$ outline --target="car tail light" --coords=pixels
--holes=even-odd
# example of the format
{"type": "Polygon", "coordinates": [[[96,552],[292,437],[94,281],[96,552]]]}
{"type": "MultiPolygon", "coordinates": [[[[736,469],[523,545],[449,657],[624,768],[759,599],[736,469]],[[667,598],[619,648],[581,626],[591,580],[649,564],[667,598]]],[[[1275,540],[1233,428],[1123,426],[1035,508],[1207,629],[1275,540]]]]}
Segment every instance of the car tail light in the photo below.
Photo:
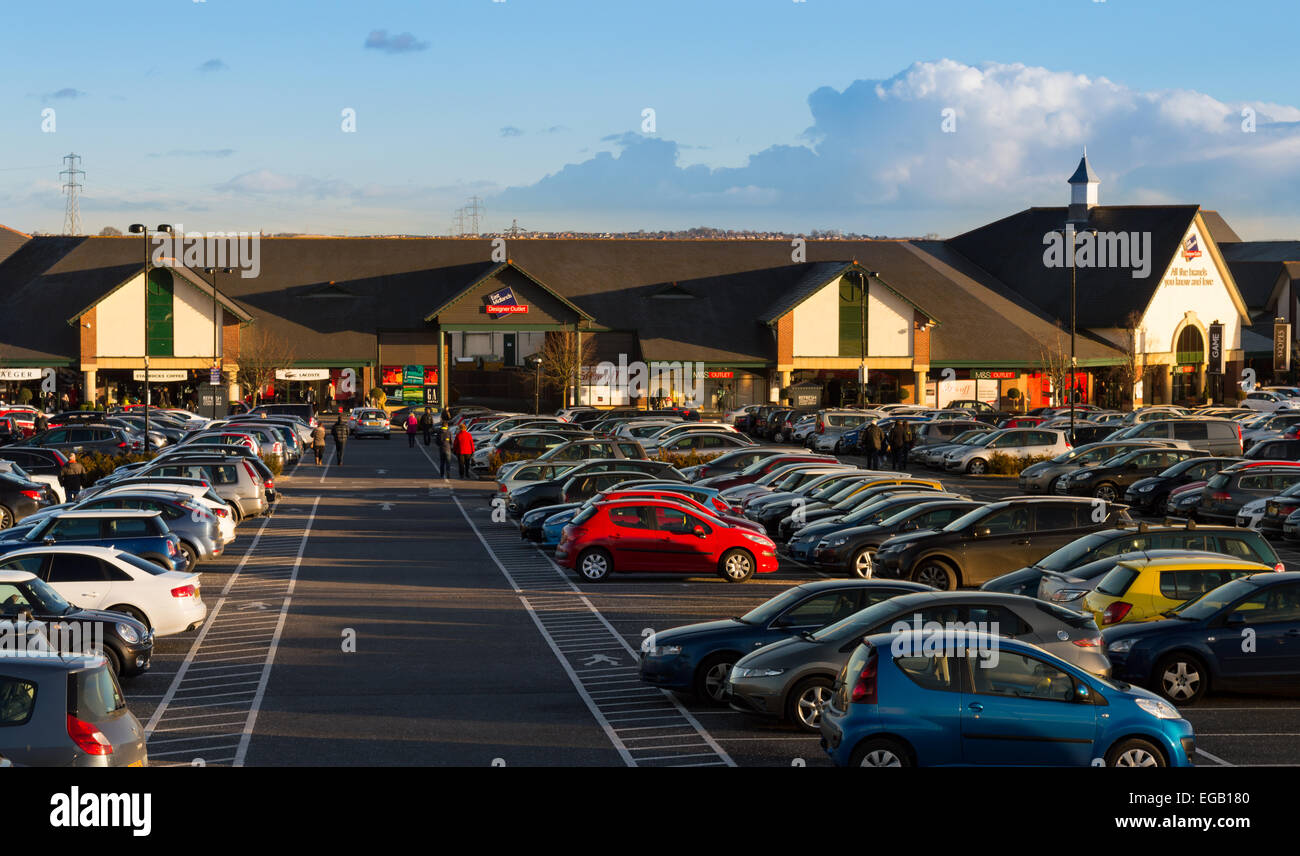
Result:
{"type": "Polygon", "coordinates": [[[824,423],[820,419],[817,424],[816,433],[820,434],[824,433],[825,427],[824,423]]]}
{"type": "Polygon", "coordinates": [[[171,596],[177,598],[192,597],[196,595],[196,589],[194,585],[187,585],[171,589],[171,596]]]}
{"type": "Polygon", "coordinates": [[[218,507],[211,510],[219,517],[223,518],[228,516],[229,512],[227,508],[222,507],[218,507]]]}
{"type": "Polygon", "coordinates": [[[1274,570],[1277,572],[1285,572],[1285,565],[1280,561],[1274,565],[1274,570]]]}
{"type": "Polygon", "coordinates": [[[67,729],[69,737],[73,740],[82,751],[90,755],[103,756],[113,754],[114,750],[112,745],[105,735],[93,725],[68,714],[67,719],[67,729]]]}
{"type": "Polygon", "coordinates": [[[873,646],[869,653],[867,661],[854,683],[851,693],[851,701],[855,703],[878,704],[877,679],[877,655],[873,646]]]}
{"type": "Polygon", "coordinates": [[[1223,491],[1218,491],[1210,493],[1210,498],[1215,501],[1222,502],[1230,501],[1232,497],[1230,493],[1223,491]]]}
{"type": "Polygon", "coordinates": [[[1071,640],[1074,645],[1084,648],[1101,648],[1102,639],[1099,634],[1094,636],[1089,636],[1076,638],[1071,640]]]}
{"type": "Polygon", "coordinates": [[[67,458],[60,452],[57,450],[51,450],[59,466],[61,467],[69,462],[67,458]]]}
{"type": "Polygon", "coordinates": [[[1116,601],[1109,604],[1104,611],[1102,615],[1102,623],[1106,625],[1119,623],[1132,610],[1132,604],[1122,601],[1116,601]]]}
{"type": "Polygon", "coordinates": [[[43,494],[41,491],[33,490],[24,490],[26,489],[20,491],[22,495],[39,502],[43,499],[43,494]]]}
{"type": "Polygon", "coordinates": [[[117,447],[123,449],[128,448],[128,443],[124,441],[117,443],[117,447]]]}
{"type": "Polygon", "coordinates": [[[501,492],[507,492],[507,488],[506,485],[502,484],[499,486],[501,492]]]}
{"type": "Polygon", "coordinates": [[[168,554],[171,556],[175,556],[177,553],[177,548],[175,544],[172,540],[168,539],[167,544],[168,554]]]}
{"type": "Polygon", "coordinates": [[[256,483],[260,480],[256,472],[248,461],[242,461],[243,466],[250,477],[256,483]]]}

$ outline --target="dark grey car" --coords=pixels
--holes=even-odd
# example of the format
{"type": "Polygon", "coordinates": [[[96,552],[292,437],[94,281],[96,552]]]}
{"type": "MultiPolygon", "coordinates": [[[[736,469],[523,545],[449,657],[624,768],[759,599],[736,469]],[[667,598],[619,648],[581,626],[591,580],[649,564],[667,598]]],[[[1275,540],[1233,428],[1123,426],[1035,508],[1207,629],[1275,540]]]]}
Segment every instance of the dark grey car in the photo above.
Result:
{"type": "Polygon", "coordinates": [[[1170,440],[1123,440],[1119,441],[1104,441],[1078,446],[1050,460],[1033,464],[1021,471],[1018,480],[1019,489],[1026,494],[1051,493],[1055,482],[1060,476],[1075,472],[1081,467],[1094,466],[1122,452],[1135,448],[1175,445],[1170,440]]]}
{"type": "Polygon", "coordinates": [[[864,635],[889,632],[896,622],[937,622],[945,628],[983,624],[991,633],[1031,643],[1093,674],[1107,676],[1111,666],[1101,646],[1101,636],[1093,618],[1037,599],[1017,595],[983,592],[935,592],[895,597],[864,609],[819,631],[775,642],[747,655],[737,661],[728,679],[731,707],[742,712],[784,718],[806,732],[816,732],[820,726],[820,708],[829,698],[831,686],[864,635]]]}
{"type": "Polygon", "coordinates": [[[7,653],[0,655],[0,754],[17,766],[82,767],[145,766],[148,760],[143,726],[127,706],[118,681],[102,656],[53,656],[7,653]]]}

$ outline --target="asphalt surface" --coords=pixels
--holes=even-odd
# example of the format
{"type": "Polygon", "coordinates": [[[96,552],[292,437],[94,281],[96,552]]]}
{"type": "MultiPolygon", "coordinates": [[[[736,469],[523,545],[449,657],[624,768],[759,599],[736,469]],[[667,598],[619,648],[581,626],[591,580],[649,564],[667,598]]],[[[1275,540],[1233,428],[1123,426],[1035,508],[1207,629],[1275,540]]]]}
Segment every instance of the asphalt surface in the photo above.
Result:
{"type": "MultiPolygon", "coordinates": [[[[602,584],[580,583],[535,547],[520,540],[514,523],[494,519],[490,502],[494,483],[444,479],[422,445],[413,450],[396,438],[349,442],[344,465],[298,464],[276,481],[285,496],[270,518],[243,522],[227,554],[204,568],[202,585],[209,618],[195,631],[157,640],[151,672],[123,684],[131,708],[150,729],[150,763],[183,765],[656,766],[829,766],[812,734],[643,686],[636,678],[636,650],[648,632],[740,614],[792,585],[821,577],[816,570],[791,564],[738,586],[716,577],[617,576],[602,584]]],[[[1196,728],[1200,765],[1300,764],[1300,697],[1216,694],[1183,711],[1196,728]]],[[[943,477],[944,484],[983,500],[1017,494],[1014,480],[943,477]]],[[[1300,569],[1300,551],[1276,544],[1289,568],[1300,569]]]]}

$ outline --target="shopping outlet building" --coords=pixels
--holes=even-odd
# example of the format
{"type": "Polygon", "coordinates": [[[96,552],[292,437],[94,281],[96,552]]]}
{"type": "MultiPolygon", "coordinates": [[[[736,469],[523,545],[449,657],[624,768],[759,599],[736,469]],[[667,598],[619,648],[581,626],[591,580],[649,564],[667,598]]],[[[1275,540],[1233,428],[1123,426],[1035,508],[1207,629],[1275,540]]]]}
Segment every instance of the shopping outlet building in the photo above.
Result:
{"type": "MultiPolygon", "coordinates": [[[[1231,397],[1245,367],[1266,381],[1274,366],[1273,319],[1294,319],[1300,270],[1300,242],[1242,242],[1218,213],[1194,205],[1100,206],[1098,180],[1085,158],[1069,181],[1070,205],[1031,208],[944,241],[733,241],[375,238],[260,238],[256,276],[204,273],[211,262],[152,241],[146,288],[145,237],[32,237],[0,226],[0,398],[14,400],[22,386],[37,392],[48,377],[73,400],[119,402],[141,396],[147,359],[155,403],[185,404],[211,392],[212,366],[218,366],[220,395],[241,398],[240,363],[274,363],[276,391],[293,399],[353,401],[380,385],[395,399],[433,403],[469,399],[531,402],[536,378],[528,358],[541,351],[548,335],[568,334],[590,344],[590,362],[685,366],[701,374],[705,409],[784,400],[803,407],[855,402],[863,363],[871,402],[979,400],[1035,406],[1061,398],[1050,367],[1068,358],[1072,273],[1076,298],[1075,387],[1080,398],[1104,404],[1182,402],[1231,397]],[[1217,376],[1208,341],[1221,325],[1224,372],[1217,376]],[[1135,350],[1142,380],[1133,390],[1121,377],[1135,350]],[[1069,223],[1079,247],[1072,270],[1062,234],[1069,223]]],[[[587,372],[582,381],[582,400],[599,406],[626,404],[625,391],[587,372]]],[[[680,401],[685,389],[656,390],[680,401]]]]}

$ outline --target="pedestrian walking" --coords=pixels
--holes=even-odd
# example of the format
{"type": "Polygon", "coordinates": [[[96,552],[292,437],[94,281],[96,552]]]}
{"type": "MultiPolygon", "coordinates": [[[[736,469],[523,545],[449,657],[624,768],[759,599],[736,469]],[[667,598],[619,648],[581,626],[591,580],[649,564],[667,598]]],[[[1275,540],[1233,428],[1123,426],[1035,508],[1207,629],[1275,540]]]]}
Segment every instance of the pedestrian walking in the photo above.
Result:
{"type": "Polygon", "coordinates": [[[319,423],[313,428],[311,434],[312,446],[315,458],[316,465],[322,465],[325,450],[326,440],[326,431],[323,425],[319,423]]]}
{"type": "Polygon", "coordinates": [[[423,439],[425,447],[431,445],[431,436],[434,425],[433,417],[429,408],[426,406],[420,419],[420,426],[423,432],[423,439]]]}
{"type": "Polygon", "coordinates": [[[82,488],[86,471],[83,465],[77,461],[76,453],[68,455],[68,462],[60,469],[60,481],[65,491],[68,501],[74,501],[82,488]]]}
{"type": "Polygon", "coordinates": [[[37,434],[48,429],[48,416],[43,412],[38,412],[35,418],[35,424],[34,429],[37,434]]]}
{"type": "Polygon", "coordinates": [[[440,435],[438,447],[440,458],[440,471],[443,478],[448,478],[450,474],[449,469],[449,465],[452,454],[452,449],[451,430],[444,426],[440,431],[440,435]]]}
{"type": "Polygon", "coordinates": [[[475,450],[474,441],[471,434],[465,427],[461,425],[455,439],[455,450],[457,454],[459,463],[460,477],[464,479],[469,479],[471,457],[475,450]]]}
{"type": "Polygon", "coordinates": [[[895,470],[901,470],[906,466],[908,429],[906,423],[901,419],[895,421],[890,430],[888,439],[893,458],[893,465],[895,470]]]}
{"type": "Polygon", "coordinates": [[[347,423],[341,416],[336,419],[331,432],[334,439],[337,463],[342,466],[344,460],[345,447],[349,437],[349,432],[347,423]]]}
{"type": "Polygon", "coordinates": [[[418,420],[413,412],[409,412],[404,424],[408,438],[408,447],[413,448],[415,447],[416,434],[418,426],[418,420]]]}
{"type": "Polygon", "coordinates": [[[864,446],[867,453],[868,463],[868,468],[872,470],[879,469],[885,444],[885,435],[883,430],[877,422],[871,422],[864,431],[864,446]]]}

